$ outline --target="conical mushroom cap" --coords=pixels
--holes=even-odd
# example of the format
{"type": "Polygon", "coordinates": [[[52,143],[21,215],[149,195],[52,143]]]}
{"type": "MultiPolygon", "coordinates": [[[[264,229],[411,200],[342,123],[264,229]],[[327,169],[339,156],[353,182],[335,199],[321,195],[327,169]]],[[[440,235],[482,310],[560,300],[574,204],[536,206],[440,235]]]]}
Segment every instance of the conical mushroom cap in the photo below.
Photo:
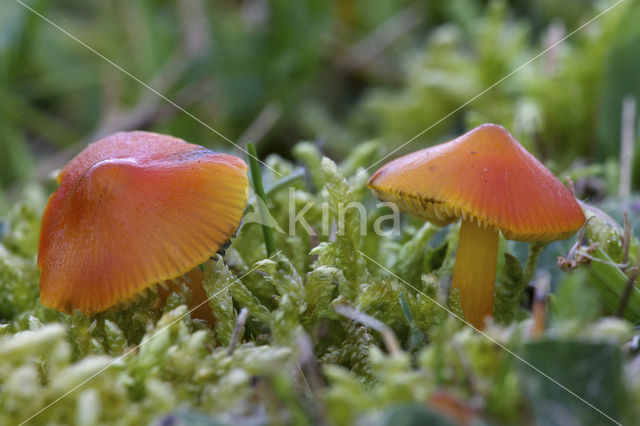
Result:
{"type": "Polygon", "coordinates": [[[449,142],[418,151],[389,162],[378,170],[370,179],[368,185],[379,199],[395,202],[402,211],[442,225],[453,222],[460,217],[501,230],[506,239],[524,241],[549,241],[567,238],[578,230],[585,221],[585,216],[574,197],[557,177],[521,146],[503,127],[493,124],[484,124],[449,142]]]}
{"type": "Polygon", "coordinates": [[[58,176],[60,186],[50,198],[44,212],[39,243],[38,264],[40,271],[40,298],[45,306],[67,312],[78,309],[85,313],[99,312],[128,299],[155,283],[181,275],[203,262],[225,244],[238,228],[247,204],[249,187],[246,164],[240,158],[214,152],[169,136],[143,132],[116,133],[91,145],[71,161],[58,176]]]}

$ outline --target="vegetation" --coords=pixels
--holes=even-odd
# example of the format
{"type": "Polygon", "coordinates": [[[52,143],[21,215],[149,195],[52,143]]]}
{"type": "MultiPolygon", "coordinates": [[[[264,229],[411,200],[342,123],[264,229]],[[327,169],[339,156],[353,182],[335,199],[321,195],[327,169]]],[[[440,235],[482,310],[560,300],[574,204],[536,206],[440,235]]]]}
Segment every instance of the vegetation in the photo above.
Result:
{"type": "Polygon", "coordinates": [[[165,424],[380,424],[430,422],[437,424],[628,424],[640,416],[639,330],[640,294],[635,279],[640,263],[639,245],[631,227],[638,214],[636,194],[640,176],[630,175],[631,195],[619,193],[619,146],[624,99],[640,98],[637,76],[640,6],[625,0],[575,34],[571,33],[614,3],[453,0],[426,4],[397,0],[327,2],[162,0],[60,2],[37,0],[25,3],[131,74],[125,74],[15,1],[0,4],[0,222],[0,424],[165,424]],[[235,148],[206,126],[236,141],[253,140],[266,166],[261,171],[276,253],[267,255],[258,198],[253,194],[245,221],[229,248],[202,265],[214,326],[189,316],[190,291],[185,285],[160,303],[155,292],[125,307],[94,316],[62,314],[40,305],[36,261],[40,218],[48,195],[55,187],[51,174],[89,142],[117,130],[148,129],[229,152],[235,148]],[[404,216],[398,233],[375,231],[390,213],[378,205],[365,186],[377,160],[418,135],[401,153],[443,141],[484,122],[500,123],[563,179],[570,178],[590,220],[581,235],[546,247],[535,264],[526,257],[542,248],[501,239],[493,323],[480,334],[463,324],[458,293],[449,289],[459,230],[456,224],[442,229],[404,216]],[[180,111],[130,77],[147,83],[190,113],[180,111]],[[366,214],[345,205],[362,202],[366,214]],[[547,48],[547,53],[520,68],[547,48]]]}

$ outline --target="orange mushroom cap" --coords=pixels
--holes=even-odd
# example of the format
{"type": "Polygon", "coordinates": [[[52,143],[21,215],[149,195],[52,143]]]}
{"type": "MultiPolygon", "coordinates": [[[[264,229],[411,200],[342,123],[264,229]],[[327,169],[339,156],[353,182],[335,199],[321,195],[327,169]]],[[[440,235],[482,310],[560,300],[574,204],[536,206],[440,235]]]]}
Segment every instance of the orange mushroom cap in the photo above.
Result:
{"type": "Polygon", "coordinates": [[[395,202],[402,211],[442,225],[455,221],[460,217],[473,221],[485,228],[489,226],[499,229],[507,239],[522,241],[550,241],[567,238],[577,231],[585,221],[584,214],[574,197],[561,181],[525,149],[501,126],[493,124],[484,124],[449,142],[421,150],[399,158],[384,165],[370,178],[368,185],[378,198],[395,202]]]}
{"type": "Polygon", "coordinates": [[[247,204],[249,188],[246,163],[235,156],[217,153],[173,137],[145,132],[125,132],[112,135],[92,144],[65,166],[58,176],[60,186],[50,198],[44,212],[38,250],[38,266],[40,270],[40,299],[45,306],[66,312],[78,309],[87,314],[99,312],[128,299],[156,283],[185,274],[195,266],[205,261],[230,239],[239,226],[247,204]]]}

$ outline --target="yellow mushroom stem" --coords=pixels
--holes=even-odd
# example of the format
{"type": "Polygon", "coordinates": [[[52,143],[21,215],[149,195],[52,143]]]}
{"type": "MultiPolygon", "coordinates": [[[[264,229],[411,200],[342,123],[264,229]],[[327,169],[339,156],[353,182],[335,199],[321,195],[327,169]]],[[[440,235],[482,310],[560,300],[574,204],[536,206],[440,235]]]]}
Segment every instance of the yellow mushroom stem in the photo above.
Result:
{"type": "Polygon", "coordinates": [[[459,241],[455,262],[452,287],[460,289],[461,304],[467,321],[478,329],[483,329],[485,317],[492,315],[497,257],[499,238],[499,232],[489,225],[486,229],[464,218],[461,225],[459,241]]]}

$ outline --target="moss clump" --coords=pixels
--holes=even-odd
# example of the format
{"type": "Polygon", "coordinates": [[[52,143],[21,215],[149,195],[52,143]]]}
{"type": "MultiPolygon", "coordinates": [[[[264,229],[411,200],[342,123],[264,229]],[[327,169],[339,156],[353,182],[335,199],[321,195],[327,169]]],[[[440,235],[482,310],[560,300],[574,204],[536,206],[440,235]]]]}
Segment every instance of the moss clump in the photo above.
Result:
{"type": "MultiPolygon", "coordinates": [[[[246,223],[225,254],[203,264],[205,287],[216,323],[212,327],[190,316],[185,304],[189,297],[187,286],[178,286],[162,305],[154,293],[119,311],[92,316],[60,314],[40,306],[34,244],[38,223],[36,211],[18,207],[7,223],[0,254],[0,424],[15,424],[34,416],[29,424],[99,423],[142,424],[180,419],[216,423],[349,424],[382,422],[390,418],[415,416],[449,422],[470,419],[518,423],[538,420],[538,402],[548,400],[537,388],[520,386],[532,372],[527,355],[535,356],[535,367],[545,372],[545,363],[555,362],[553,353],[541,351],[532,340],[530,313],[520,302],[522,268],[507,251],[497,295],[496,318],[502,325],[489,327],[483,337],[463,325],[458,293],[448,289],[458,229],[454,226],[444,231],[430,225],[408,224],[414,230],[398,236],[375,234],[374,225],[348,204],[360,202],[374,218],[374,202],[362,188],[363,178],[341,172],[358,173],[357,157],[340,166],[325,158],[312,171],[312,185],[295,180],[291,197],[276,184],[267,197],[268,209],[278,224],[288,224],[297,214],[288,203],[307,209],[306,224],[294,223],[295,235],[274,233],[279,253],[267,259],[258,223],[246,223]],[[384,323],[399,340],[401,349],[387,354],[382,334],[363,323],[338,315],[332,307],[339,302],[384,323]],[[232,341],[240,308],[247,308],[250,314],[238,341],[232,341]],[[368,256],[389,268],[367,261],[368,256]]],[[[552,342],[570,342],[579,366],[594,363],[594,380],[587,385],[569,362],[564,366],[566,386],[580,395],[584,391],[595,400],[612,389],[626,401],[640,400],[639,378],[631,356],[622,356],[634,334],[630,321],[602,318],[602,303],[589,284],[590,274],[581,270],[571,274],[553,301],[545,338],[552,342]],[[617,380],[598,380],[599,363],[582,349],[595,344],[607,355],[601,366],[617,380]],[[584,300],[588,311],[569,309],[574,298],[584,300]],[[621,380],[623,371],[633,380],[621,380]]],[[[638,404],[611,403],[607,414],[622,421],[635,414],[638,404]]],[[[567,402],[571,395],[559,393],[560,404],[570,404],[579,419],[602,419],[592,408],[567,402]]],[[[274,156],[268,161],[282,173],[297,173],[294,165],[274,156]]],[[[305,144],[296,154],[309,163],[318,153],[305,144]]],[[[593,234],[610,241],[620,237],[601,229],[593,234]]],[[[616,248],[610,243],[605,247],[615,258],[616,248]]]]}

